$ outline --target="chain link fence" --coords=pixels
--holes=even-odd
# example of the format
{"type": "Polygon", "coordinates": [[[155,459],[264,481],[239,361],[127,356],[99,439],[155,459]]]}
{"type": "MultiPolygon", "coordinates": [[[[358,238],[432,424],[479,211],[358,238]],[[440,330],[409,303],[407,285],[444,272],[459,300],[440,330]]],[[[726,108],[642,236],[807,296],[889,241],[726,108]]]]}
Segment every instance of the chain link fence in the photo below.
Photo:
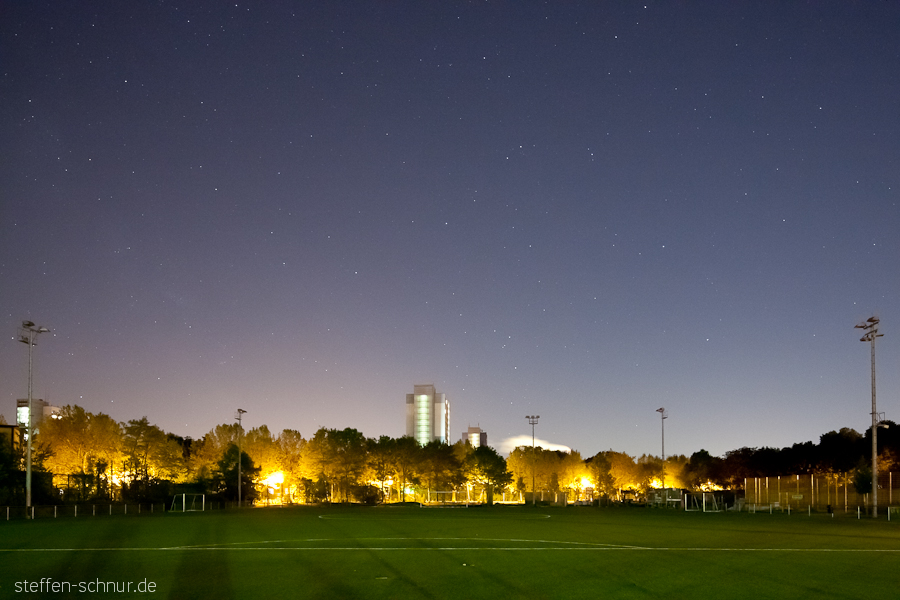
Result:
{"type": "MultiPolygon", "coordinates": [[[[745,504],[749,506],[764,507],[786,510],[806,510],[827,511],[856,512],[857,508],[869,510],[872,506],[872,493],[857,494],[852,474],[828,474],[826,475],[798,475],[751,478],[745,478],[745,504]]],[[[900,473],[892,472],[878,473],[878,508],[886,507],[900,503],[900,473]]]]}

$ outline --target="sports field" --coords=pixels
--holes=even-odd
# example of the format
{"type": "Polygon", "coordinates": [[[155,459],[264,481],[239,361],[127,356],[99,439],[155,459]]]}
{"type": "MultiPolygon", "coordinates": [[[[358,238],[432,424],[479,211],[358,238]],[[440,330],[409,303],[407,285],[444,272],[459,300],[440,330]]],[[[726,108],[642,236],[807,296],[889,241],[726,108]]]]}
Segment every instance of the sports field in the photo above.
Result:
{"type": "Polygon", "coordinates": [[[0,598],[19,597],[31,585],[30,597],[87,597],[95,593],[125,597],[194,598],[716,598],[761,600],[771,598],[900,598],[900,524],[813,515],[697,513],[630,508],[554,508],[512,507],[433,509],[410,507],[351,507],[333,506],[234,510],[162,515],[89,517],[0,522],[0,598]],[[112,591],[126,589],[130,582],[132,594],[112,591]]]}

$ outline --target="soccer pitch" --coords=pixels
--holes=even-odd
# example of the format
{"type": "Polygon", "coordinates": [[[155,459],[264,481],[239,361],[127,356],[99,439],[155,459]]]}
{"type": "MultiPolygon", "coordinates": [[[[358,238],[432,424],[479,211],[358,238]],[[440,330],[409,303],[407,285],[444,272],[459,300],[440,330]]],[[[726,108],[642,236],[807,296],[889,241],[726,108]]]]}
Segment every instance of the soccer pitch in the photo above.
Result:
{"type": "Polygon", "coordinates": [[[445,509],[328,506],[234,510],[162,515],[64,518],[0,522],[0,598],[38,592],[42,598],[114,593],[121,597],[204,598],[727,598],[841,598],[897,598],[900,590],[900,524],[815,515],[711,514],[629,508],[573,508],[493,507],[445,509]]]}

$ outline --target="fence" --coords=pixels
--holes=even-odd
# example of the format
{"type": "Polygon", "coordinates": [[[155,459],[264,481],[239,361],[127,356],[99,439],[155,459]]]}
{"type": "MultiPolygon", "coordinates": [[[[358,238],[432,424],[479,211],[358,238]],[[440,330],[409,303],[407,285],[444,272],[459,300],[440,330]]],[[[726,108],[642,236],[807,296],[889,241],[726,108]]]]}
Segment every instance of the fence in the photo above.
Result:
{"type": "MultiPolygon", "coordinates": [[[[22,506],[0,506],[0,521],[6,521],[24,519],[82,518],[86,517],[137,516],[164,515],[169,509],[165,503],[123,504],[108,503],[104,504],[69,504],[33,506],[29,508],[22,506]]],[[[223,509],[221,503],[206,502],[206,510],[223,509]]]]}
{"type": "MultiPolygon", "coordinates": [[[[829,506],[836,511],[840,510],[845,512],[856,511],[857,507],[870,508],[872,501],[871,494],[858,494],[855,489],[852,476],[848,474],[830,474],[826,475],[798,475],[752,478],[745,478],[745,503],[749,505],[775,506],[779,508],[826,510],[829,506]]],[[[891,472],[878,474],[878,508],[890,506],[900,501],[900,474],[891,472]]]]}

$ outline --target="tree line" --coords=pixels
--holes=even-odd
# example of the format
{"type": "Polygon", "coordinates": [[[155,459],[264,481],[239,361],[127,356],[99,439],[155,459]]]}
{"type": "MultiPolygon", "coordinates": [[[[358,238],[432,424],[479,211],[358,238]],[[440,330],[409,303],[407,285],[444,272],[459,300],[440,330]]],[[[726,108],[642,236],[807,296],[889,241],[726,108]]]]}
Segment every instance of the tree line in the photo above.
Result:
{"type": "MultiPolygon", "coordinates": [[[[704,450],[665,458],[646,454],[638,457],[609,449],[584,459],[578,451],[565,452],[529,447],[516,447],[506,460],[491,447],[474,448],[465,441],[451,445],[435,442],[421,446],[411,437],[366,438],[358,429],[320,429],[307,440],[297,430],[285,429],[275,435],[264,425],[243,432],[237,424],[220,424],[197,440],[170,434],[144,418],[119,423],[104,413],[93,414],[74,404],[41,424],[33,445],[36,502],[119,500],[129,502],[165,501],[177,492],[203,493],[229,500],[237,498],[239,461],[242,499],[287,502],[317,502],[490,501],[496,497],[515,500],[532,491],[566,494],[570,500],[621,499],[625,490],[641,495],[661,486],[689,489],[742,489],[745,478],[800,474],[842,474],[856,478],[858,488],[865,487],[872,438],[848,428],[822,434],[818,443],[808,442],[784,448],[739,448],[716,458],[704,450]]],[[[23,450],[0,445],[0,504],[16,504],[22,493],[23,450]]],[[[891,422],[878,435],[881,470],[886,472],[900,465],[900,427],[891,422]]]]}

